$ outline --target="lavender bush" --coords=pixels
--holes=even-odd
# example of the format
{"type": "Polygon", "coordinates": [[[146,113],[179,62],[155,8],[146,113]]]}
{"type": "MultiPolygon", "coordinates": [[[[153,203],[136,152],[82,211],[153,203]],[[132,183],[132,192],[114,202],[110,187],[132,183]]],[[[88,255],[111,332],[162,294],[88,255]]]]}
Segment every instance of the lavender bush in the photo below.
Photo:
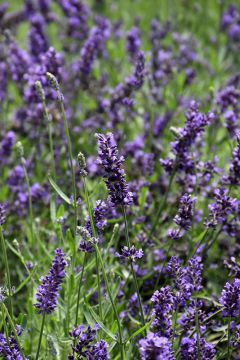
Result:
{"type": "Polygon", "coordinates": [[[240,29],[240,6],[238,1],[121,0],[29,0],[9,1],[0,4],[0,241],[1,250],[0,275],[0,358],[8,360],[46,359],[95,360],[202,360],[240,359],[240,124],[240,75],[239,71],[240,29]]]}

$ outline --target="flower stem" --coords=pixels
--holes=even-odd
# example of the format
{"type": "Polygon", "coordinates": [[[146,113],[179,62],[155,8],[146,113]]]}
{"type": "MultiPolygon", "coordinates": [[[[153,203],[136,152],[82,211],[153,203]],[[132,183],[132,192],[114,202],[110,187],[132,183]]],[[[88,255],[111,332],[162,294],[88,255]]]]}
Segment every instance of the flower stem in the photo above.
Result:
{"type": "Polygon", "coordinates": [[[119,336],[119,341],[121,354],[121,358],[122,360],[126,360],[126,356],[124,346],[122,331],[119,317],[117,311],[112,294],[109,286],[108,279],[106,274],[102,257],[99,249],[97,244],[95,244],[95,249],[97,253],[100,263],[102,270],[104,280],[108,294],[116,319],[118,328],[119,336]]]}
{"type": "Polygon", "coordinates": [[[197,302],[195,302],[195,322],[197,337],[197,354],[198,360],[201,360],[200,347],[200,340],[199,323],[198,310],[197,306],[197,302]]]}
{"type": "MultiPolygon", "coordinates": [[[[93,219],[92,211],[90,201],[88,192],[87,185],[86,177],[83,177],[84,184],[84,188],[85,196],[86,197],[88,210],[91,227],[93,236],[97,239],[97,235],[93,219]]],[[[98,297],[99,309],[99,315],[101,320],[103,320],[102,302],[101,293],[101,292],[100,273],[98,257],[97,253],[95,253],[96,268],[97,276],[98,297]]]]}
{"type": "Polygon", "coordinates": [[[159,217],[166,204],[168,197],[169,192],[171,188],[172,183],[175,175],[175,171],[173,171],[170,178],[168,186],[166,191],[162,202],[158,209],[157,213],[154,219],[152,228],[149,235],[151,238],[151,236],[154,232],[159,220],[159,217]]]}
{"type": "Polygon", "coordinates": [[[78,323],[78,314],[79,310],[80,296],[82,283],[85,266],[86,260],[86,253],[84,253],[83,265],[82,266],[81,273],[79,281],[78,291],[77,302],[76,316],[75,321],[75,327],[77,327],[78,323]]]}
{"type": "Polygon", "coordinates": [[[7,278],[8,288],[8,300],[9,310],[12,320],[13,318],[13,314],[12,297],[12,291],[10,274],[8,261],[5,240],[3,234],[2,227],[0,224],[0,233],[2,248],[3,258],[5,265],[7,278]]]}
{"type": "Polygon", "coordinates": [[[44,326],[45,322],[45,316],[47,315],[43,314],[41,327],[39,339],[37,351],[36,358],[34,359],[38,360],[41,346],[42,339],[44,326]]]}
{"type": "MultiPolygon", "coordinates": [[[[4,311],[6,314],[11,327],[13,333],[19,349],[20,352],[21,350],[21,346],[19,338],[15,328],[15,326],[11,317],[9,313],[7,308],[3,302],[2,304],[2,308],[3,306],[4,311]]],[[[25,359],[24,355],[22,354],[23,359],[25,359]]]]}
{"type": "MultiPolygon", "coordinates": [[[[137,293],[138,300],[140,311],[142,326],[145,326],[145,322],[141,297],[139,289],[136,274],[133,265],[132,259],[130,259],[131,269],[132,274],[133,276],[135,287],[135,289],[137,293]]],[[[131,246],[129,238],[128,225],[127,221],[126,210],[125,206],[122,207],[123,212],[125,228],[125,235],[127,243],[128,248],[130,249],[131,246]]],[[[146,331],[145,332],[146,334],[146,331]]]]}
{"type": "Polygon", "coordinates": [[[227,359],[229,360],[231,359],[230,348],[230,328],[231,318],[229,315],[228,320],[228,322],[227,335],[228,336],[227,341],[227,359]]]}
{"type": "Polygon", "coordinates": [[[61,95],[60,90],[58,90],[57,93],[58,102],[60,107],[61,113],[64,121],[64,125],[65,131],[67,137],[68,151],[69,155],[71,172],[72,182],[72,188],[74,200],[74,205],[73,203],[74,209],[74,233],[75,233],[77,225],[77,198],[76,183],[74,167],[73,161],[72,146],[69,130],[68,123],[65,110],[64,107],[62,93],[61,95]]]}
{"type": "Polygon", "coordinates": [[[21,162],[24,172],[25,180],[27,185],[28,197],[29,212],[30,216],[30,224],[31,238],[32,246],[34,243],[34,230],[33,225],[34,227],[33,212],[32,200],[30,184],[28,173],[27,171],[24,157],[21,157],[21,162]]]}

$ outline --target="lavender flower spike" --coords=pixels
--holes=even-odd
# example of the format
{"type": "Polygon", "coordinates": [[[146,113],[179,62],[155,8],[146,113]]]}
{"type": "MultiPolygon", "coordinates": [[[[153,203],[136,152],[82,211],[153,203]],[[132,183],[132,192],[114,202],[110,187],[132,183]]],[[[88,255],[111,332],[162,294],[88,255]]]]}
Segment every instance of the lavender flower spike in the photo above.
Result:
{"type": "Polygon", "coordinates": [[[59,296],[59,292],[61,288],[60,286],[66,274],[64,269],[67,265],[67,261],[65,260],[65,256],[62,250],[59,248],[55,250],[55,257],[49,272],[48,273],[45,278],[41,277],[42,284],[38,288],[36,296],[37,302],[35,306],[38,310],[40,314],[50,314],[56,309],[57,305],[57,301],[59,296]]]}
{"type": "Polygon", "coordinates": [[[96,135],[98,139],[98,163],[103,167],[104,171],[104,176],[107,188],[109,192],[111,202],[116,206],[119,205],[128,205],[132,204],[133,198],[133,194],[128,191],[128,186],[126,182],[125,176],[125,172],[122,166],[124,159],[122,156],[118,157],[118,152],[114,137],[112,133],[108,133],[107,135],[97,134],[96,135]]]}

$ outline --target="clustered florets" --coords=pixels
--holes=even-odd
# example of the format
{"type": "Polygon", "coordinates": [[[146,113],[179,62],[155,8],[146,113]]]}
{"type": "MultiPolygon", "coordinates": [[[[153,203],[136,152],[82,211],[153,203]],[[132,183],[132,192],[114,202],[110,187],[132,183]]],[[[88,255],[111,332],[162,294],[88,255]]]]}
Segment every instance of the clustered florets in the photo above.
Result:
{"type": "Polygon", "coordinates": [[[124,159],[121,155],[119,158],[117,148],[113,134],[109,133],[107,135],[97,134],[96,135],[98,139],[98,148],[99,146],[98,155],[98,163],[103,167],[104,171],[104,176],[106,183],[107,188],[109,192],[111,202],[116,206],[119,205],[128,205],[132,204],[132,193],[128,191],[128,186],[125,179],[125,173],[122,164],[124,159]]]}
{"type": "Polygon", "coordinates": [[[41,285],[39,285],[36,296],[37,304],[36,302],[35,306],[40,314],[49,314],[53,312],[56,308],[59,295],[59,292],[61,288],[61,284],[66,274],[64,269],[67,265],[67,261],[65,260],[65,256],[62,250],[59,248],[55,250],[55,257],[49,272],[45,278],[41,276],[41,285]]]}

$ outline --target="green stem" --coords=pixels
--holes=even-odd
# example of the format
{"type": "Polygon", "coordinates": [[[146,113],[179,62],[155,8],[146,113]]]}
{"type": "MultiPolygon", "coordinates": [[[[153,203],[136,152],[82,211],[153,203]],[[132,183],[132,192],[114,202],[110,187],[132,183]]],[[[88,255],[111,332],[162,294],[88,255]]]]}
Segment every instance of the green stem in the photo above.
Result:
{"type": "Polygon", "coordinates": [[[86,259],[86,253],[84,253],[83,265],[82,266],[81,273],[79,281],[78,291],[77,302],[76,316],[75,321],[75,327],[77,327],[78,323],[78,314],[79,310],[80,296],[82,284],[83,276],[85,267],[86,259]]]}
{"type": "Polygon", "coordinates": [[[173,347],[175,335],[177,322],[178,310],[179,307],[177,306],[174,316],[173,329],[172,341],[172,345],[173,347]]]}
{"type": "Polygon", "coordinates": [[[159,207],[153,223],[153,225],[149,235],[151,238],[151,236],[154,232],[159,220],[159,217],[162,211],[166,204],[168,197],[169,192],[175,175],[175,171],[173,171],[170,178],[168,187],[165,193],[164,199],[159,207]]]}
{"type": "Polygon", "coordinates": [[[195,303],[195,322],[197,337],[197,352],[198,360],[201,360],[200,347],[200,338],[199,327],[199,323],[198,310],[196,302],[195,303]]]}
{"type": "Polygon", "coordinates": [[[230,348],[230,328],[231,318],[229,315],[228,319],[228,323],[227,336],[228,336],[227,341],[227,359],[229,360],[231,359],[230,348]]]}
{"type": "Polygon", "coordinates": [[[36,357],[35,359],[38,360],[41,346],[42,339],[44,326],[45,322],[45,316],[47,315],[43,314],[41,327],[39,339],[38,344],[37,352],[36,357]]]}
{"type": "Polygon", "coordinates": [[[4,308],[1,303],[2,318],[3,320],[4,333],[5,332],[8,345],[10,347],[8,332],[7,323],[6,325],[5,313],[4,308]]]}
{"type": "Polygon", "coordinates": [[[34,240],[33,221],[33,212],[32,199],[30,185],[29,177],[27,171],[25,163],[25,160],[22,156],[21,158],[21,162],[24,172],[25,180],[27,185],[28,197],[29,212],[30,216],[30,226],[31,234],[32,240],[31,238],[32,244],[34,244],[34,240]]]}
{"type": "MultiPolygon", "coordinates": [[[[132,259],[130,259],[131,269],[132,274],[133,276],[135,287],[135,289],[137,293],[138,301],[140,310],[142,326],[145,326],[145,322],[141,297],[138,285],[136,274],[134,270],[132,259]]],[[[128,248],[130,249],[131,247],[129,236],[128,225],[127,221],[126,210],[125,206],[122,207],[123,212],[125,228],[125,235],[127,243],[128,248]]],[[[145,333],[146,335],[146,330],[145,333]]]]}
{"type": "Polygon", "coordinates": [[[104,280],[108,294],[116,319],[118,328],[119,336],[120,349],[121,353],[121,358],[122,360],[126,360],[126,356],[124,346],[122,331],[120,321],[115,304],[113,298],[109,285],[107,276],[105,270],[104,265],[99,248],[98,247],[96,243],[95,245],[95,249],[97,253],[100,263],[102,270],[104,280]]]}
{"type": "MultiPolygon", "coordinates": [[[[89,197],[87,186],[86,178],[84,175],[83,179],[84,183],[84,190],[87,203],[88,210],[91,227],[92,233],[95,238],[97,238],[97,234],[94,223],[93,219],[92,210],[89,197]]],[[[98,258],[98,256],[96,252],[95,254],[96,270],[97,274],[97,278],[98,294],[99,311],[99,315],[102,322],[103,316],[102,304],[101,291],[100,272],[98,258]]]]}
{"type": "Polygon", "coordinates": [[[51,165],[52,175],[55,182],[56,182],[56,172],[55,165],[54,150],[53,146],[52,127],[52,121],[49,115],[45,99],[45,96],[42,100],[43,110],[43,115],[48,127],[48,132],[49,144],[51,159],[51,165]]]}
{"type": "Polygon", "coordinates": [[[2,248],[3,257],[5,265],[7,278],[8,288],[8,301],[10,314],[12,319],[13,319],[13,314],[12,297],[12,291],[10,274],[8,261],[7,254],[6,246],[1,225],[0,226],[0,233],[2,248]]]}
{"type": "Polygon", "coordinates": [[[68,123],[64,107],[62,95],[61,96],[60,91],[58,91],[57,94],[59,104],[62,116],[63,116],[65,132],[67,137],[68,151],[69,155],[71,172],[72,182],[72,188],[74,199],[74,233],[75,233],[77,225],[77,199],[76,182],[74,168],[72,150],[72,145],[69,130],[68,123]]]}
{"type": "MultiPolygon", "coordinates": [[[[21,346],[19,338],[16,331],[15,326],[11,317],[9,313],[7,308],[3,302],[2,304],[2,308],[3,306],[4,311],[6,314],[11,327],[13,333],[19,349],[20,352],[21,350],[21,346]]],[[[25,359],[24,355],[22,353],[23,359],[25,359]]]]}

